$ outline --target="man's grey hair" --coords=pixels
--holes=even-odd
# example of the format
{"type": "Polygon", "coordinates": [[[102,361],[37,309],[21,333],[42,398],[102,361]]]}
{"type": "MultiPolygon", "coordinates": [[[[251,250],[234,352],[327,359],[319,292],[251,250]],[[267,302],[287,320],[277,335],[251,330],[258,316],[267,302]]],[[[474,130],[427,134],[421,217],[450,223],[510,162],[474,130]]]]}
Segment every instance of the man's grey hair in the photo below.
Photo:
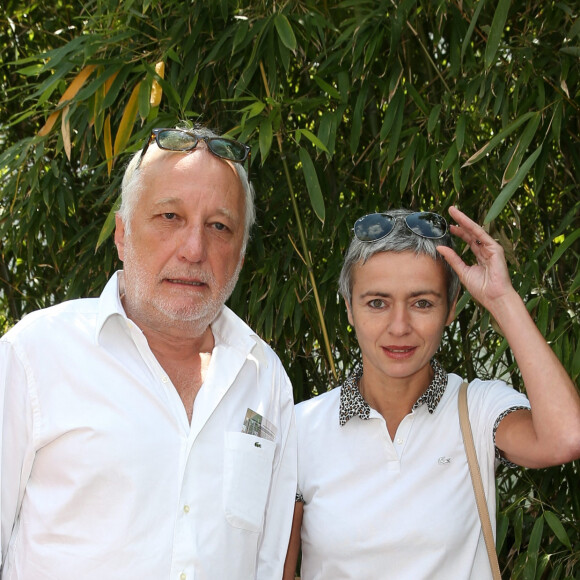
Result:
{"type": "MultiPolygon", "coordinates": [[[[143,187],[141,164],[141,150],[133,155],[127,166],[123,177],[121,189],[121,204],[117,213],[124,223],[126,231],[130,234],[131,221],[143,187]]],[[[251,229],[255,222],[256,214],[254,200],[254,191],[243,164],[231,162],[241,182],[245,196],[245,216],[244,233],[242,249],[242,255],[244,255],[250,235],[251,229]]],[[[176,128],[190,131],[201,137],[221,137],[209,129],[201,126],[193,126],[189,123],[184,122],[177,125],[176,128]]]]}
{"type": "Polygon", "coordinates": [[[415,212],[405,209],[396,209],[384,212],[395,219],[395,225],[390,234],[379,240],[371,242],[364,242],[359,240],[354,236],[346,253],[339,279],[339,291],[350,307],[352,303],[353,270],[356,265],[363,265],[374,255],[381,252],[401,252],[410,251],[418,255],[426,255],[443,264],[445,270],[448,308],[451,307],[459,292],[460,284],[458,276],[448,263],[436,250],[437,246],[442,245],[454,248],[451,235],[449,230],[443,238],[437,239],[424,238],[412,232],[406,225],[403,217],[415,212]]]}

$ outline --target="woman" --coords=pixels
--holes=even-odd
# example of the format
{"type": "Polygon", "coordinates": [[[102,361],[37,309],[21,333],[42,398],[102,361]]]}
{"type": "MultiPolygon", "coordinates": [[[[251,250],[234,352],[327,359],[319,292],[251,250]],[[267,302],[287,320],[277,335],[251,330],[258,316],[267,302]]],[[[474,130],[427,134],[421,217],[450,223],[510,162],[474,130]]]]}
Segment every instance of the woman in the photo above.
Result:
{"type": "Polygon", "coordinates": [[[496,320],[509,343],[521,371],[528,398],[500,381],[473,380],[468,389],[470,418],[490,514],[495,514],[495,460],[536,468],[568,462],[580,457],[580,402],[576,388],[534,324],[522,300],[511,285],[502,249],[484,230],[453,206],[449,213],[458,225],[449,227],[438,214],[401,210],[366,216],[357,221],[338,284],[362,353],[362,365],[339,387],[300,404],[296,407],[299,445],[298,490],[295,517],[284,579],[292,578],[302,538],[301,580],[335,580],[350,578],[412,580],[487,579],[491,577],[458,420],[457,397],[462,378],[446,372],[435,358],[445,326],[453,320],[460,283],[496,320]],[[451,233],[468,244],[478,263],[469,267],[452,249],[451,233]]]}

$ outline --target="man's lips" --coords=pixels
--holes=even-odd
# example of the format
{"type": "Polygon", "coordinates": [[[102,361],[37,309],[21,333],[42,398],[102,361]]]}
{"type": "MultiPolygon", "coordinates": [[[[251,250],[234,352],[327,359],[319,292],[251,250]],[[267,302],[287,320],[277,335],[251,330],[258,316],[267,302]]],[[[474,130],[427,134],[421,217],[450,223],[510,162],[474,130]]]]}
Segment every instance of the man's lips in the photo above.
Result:
{"type": "Polygon", "coordinates": [[[183,285],[199,287],[208,285],[205,282],[197,280],[175,279],[166,278],[165,281],[171,284],[183,285]]]}

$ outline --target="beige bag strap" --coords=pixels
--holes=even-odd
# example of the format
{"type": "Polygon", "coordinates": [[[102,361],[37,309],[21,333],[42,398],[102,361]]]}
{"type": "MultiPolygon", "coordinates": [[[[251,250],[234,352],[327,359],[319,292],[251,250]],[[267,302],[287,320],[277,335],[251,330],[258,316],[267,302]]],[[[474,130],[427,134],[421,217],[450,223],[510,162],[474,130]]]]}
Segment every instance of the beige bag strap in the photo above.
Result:
{"type": "Polygon", "coordinates": [[[464,381],[460,388],[458,402],[460,424],[472,482],[486,547],[494,580],[501,580],[501,576],[488,508],[485,497],[481,475],[474,445],[472,432],[469,418],[467,402],[467,391],[468,383],[464,381]]]}

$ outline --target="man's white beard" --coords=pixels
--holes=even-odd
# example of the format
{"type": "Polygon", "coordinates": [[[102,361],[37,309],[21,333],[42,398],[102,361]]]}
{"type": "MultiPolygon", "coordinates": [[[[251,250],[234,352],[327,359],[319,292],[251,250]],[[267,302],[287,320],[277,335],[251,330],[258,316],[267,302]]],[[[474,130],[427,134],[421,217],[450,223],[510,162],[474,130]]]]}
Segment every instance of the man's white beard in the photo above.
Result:
{"type": "MultiPolygon", "coordinates": [[[[147,296],[146,289],[155,287],[148,278],[148,274],[136,266],[139,260],[134,254],[131,243],[125,243],[124,267],[126,271],[125,276],[125,288],[132,294],[126,297],[129,301],[129,307],[133,315],[152,328],[167,327],[186,324],[190,333],[195,336],[201,336],[218,315],[222,307],[233,291],[238,280],[243,262],[243,256],[241,256],[234,272],[223,288],[215,295],[211,295],[207,300],[199,300],[176,307],[171,297],[159,295],[147,296]],[[155,316],[152,312],[153,308],[161,316],[155,316]],[[128,273],[130,277],[129,285],[127,278],[128,273]]],[[[171,272],[165,271],[159,274],[159,279],[172,279],[193,278],[205,283],[211,288],[215,288],[216,281],[212,273],[204,272],[196,268],[190,267],[189,271],[171,272]]]]}

